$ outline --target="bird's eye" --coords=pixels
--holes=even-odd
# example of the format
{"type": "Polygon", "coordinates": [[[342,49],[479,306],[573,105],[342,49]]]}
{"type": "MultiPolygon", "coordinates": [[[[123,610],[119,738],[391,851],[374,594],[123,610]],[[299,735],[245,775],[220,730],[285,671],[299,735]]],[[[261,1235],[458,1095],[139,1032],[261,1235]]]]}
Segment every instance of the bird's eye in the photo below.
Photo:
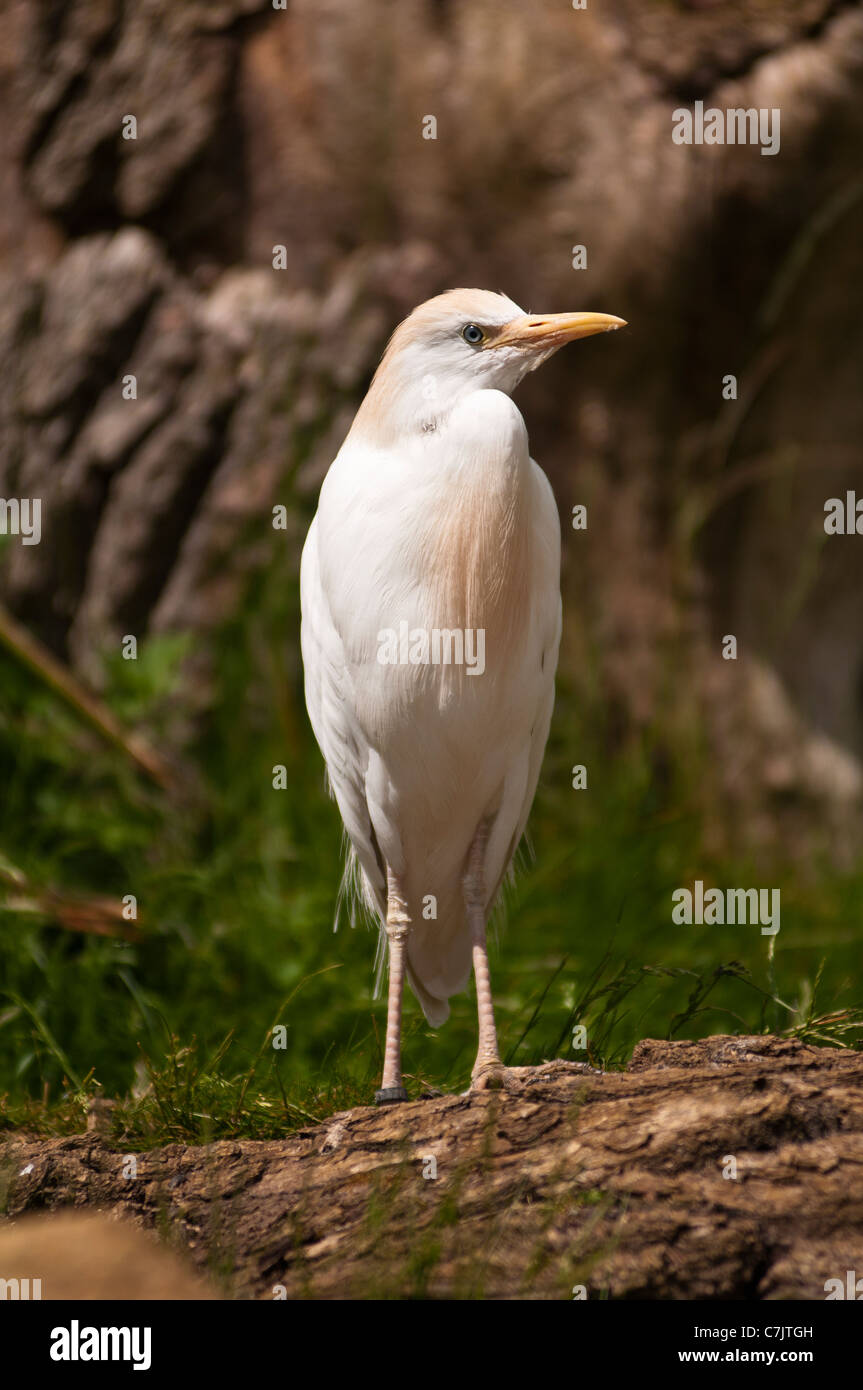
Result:
{"type": "Polygon", "coordinates": [[[465,341],[471,345],[477,345],[483,341],[485,336],[482,329],[475,324],[471,323],[462,328],[462,336],[465,341]]]}

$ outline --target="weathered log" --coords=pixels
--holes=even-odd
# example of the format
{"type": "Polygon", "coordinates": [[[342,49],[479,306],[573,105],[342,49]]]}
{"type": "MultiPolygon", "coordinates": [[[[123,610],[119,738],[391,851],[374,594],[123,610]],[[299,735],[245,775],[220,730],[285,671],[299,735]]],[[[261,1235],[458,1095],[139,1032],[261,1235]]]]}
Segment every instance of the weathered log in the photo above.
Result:
{"type": "Polygon", "coordinates": [[[97,1133],[45,1141],[12,1135],[0,1151],[7,1223],[34,1209],[93,1208],[172,1234],[202,1270],[218,1272],[226,1292],[239,1297],[566,1297],[646,1299],[825,1299],[827,1283],[863,1266],[863,1055],[771,1036],[640,1043],[626,1072],[603,1073],[564,1060],[516,1070],[509,1091],[437,1097],[386,1109],[358,1108],[277,1142],[221,1142],[201,1147],[174,1145],[136,1156],[134,1165],[97,1133]]]}

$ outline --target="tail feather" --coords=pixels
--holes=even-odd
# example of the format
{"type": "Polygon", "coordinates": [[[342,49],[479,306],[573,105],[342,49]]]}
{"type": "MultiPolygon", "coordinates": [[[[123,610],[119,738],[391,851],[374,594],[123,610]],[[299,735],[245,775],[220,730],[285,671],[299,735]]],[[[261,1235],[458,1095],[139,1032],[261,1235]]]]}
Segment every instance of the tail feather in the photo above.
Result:
{"type": "Polygon", "coordinates": [[[409,984],[419,1003],[425,1017],[432,1027],[440,1027],[446,1022],[450,1015],[450,1007],[447,999],[438,998],[427,991],[412,969],[408,961],[407,968],[407,976],[409,984]]]}

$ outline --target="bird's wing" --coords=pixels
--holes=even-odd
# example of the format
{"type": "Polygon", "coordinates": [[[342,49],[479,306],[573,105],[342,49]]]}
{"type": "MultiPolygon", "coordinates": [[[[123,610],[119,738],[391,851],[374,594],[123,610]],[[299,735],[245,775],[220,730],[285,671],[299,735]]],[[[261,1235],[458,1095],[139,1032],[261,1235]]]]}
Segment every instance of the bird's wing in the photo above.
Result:
{"type": "Polygon", "coordinates": [[[537,616],[537,623],[542,640],[541,685],[533,731],[531,737],[528,785],[516,837],[516,847],[524,832],[537,785],[549,731],[554,702],[554,688],[562,629],[562,602],[560,592],[560,518],[552,487],[543,470],[531,459],[539,502],[536,529],[543,551],[541,568],[543,572],[537,590],[540,607],[537,616]]]}
{"type": "Polygon", "coordinates": [[[318,525],[316,516],[309,531],[302,555],[300,575],[301,607],[301,644],[305,675],[305,694],[310,721],[325,760],[330,790],[337,803],[346,830],[379,911],[386,912],[386,882],[384,862],[371,824],[365,791],[365,780],[370,748],[352,712],[354,705],[348,687],[351,682],[343,644],[332,618],[321,580],[318,551],[318,525]]]}
{"type": "Polygon", "coordinates": [[[488,908],[492,906],[526,828],[537,787],[549,732],[555,697],[555,680],[562,629],[562,604],[560,592],[560,520],[553,489],[542,469],[531,458],[531,464],[536,490],[535,528],[534,532],[537,560],[533,625],[539,636],[539,669],[535,672],[534,715],[526,757],[526,777],[513,788],[514,799],[501,809],[503,821],[515,826],[507,849],[488,898],[488,908]]]}

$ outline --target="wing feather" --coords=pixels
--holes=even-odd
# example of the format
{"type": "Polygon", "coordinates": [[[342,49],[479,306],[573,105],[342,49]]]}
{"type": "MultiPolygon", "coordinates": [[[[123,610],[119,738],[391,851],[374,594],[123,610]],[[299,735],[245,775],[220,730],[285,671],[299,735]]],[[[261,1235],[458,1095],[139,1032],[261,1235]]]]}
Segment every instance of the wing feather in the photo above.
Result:
{"type": "MultiPolygon", "coordinates": [[[[301,644],[305,675],[305,693],[310,722],[325,759],[329,788],[337,803],[351,845],[361,869],[372,907],[386,914],[386,882],[384,862],[374,832],[365,793],[365,779],[369,758],[369,746],[353,713],[354,704],[349,688],[350,674],[342,640],[333,621],[322,584],[319,565],[316,516],[309,531],[302,555],[300,578],[301,602],[301,644]]],[[[351,867],[349,863],[345,879],[350,879],[351,867]]]]}

